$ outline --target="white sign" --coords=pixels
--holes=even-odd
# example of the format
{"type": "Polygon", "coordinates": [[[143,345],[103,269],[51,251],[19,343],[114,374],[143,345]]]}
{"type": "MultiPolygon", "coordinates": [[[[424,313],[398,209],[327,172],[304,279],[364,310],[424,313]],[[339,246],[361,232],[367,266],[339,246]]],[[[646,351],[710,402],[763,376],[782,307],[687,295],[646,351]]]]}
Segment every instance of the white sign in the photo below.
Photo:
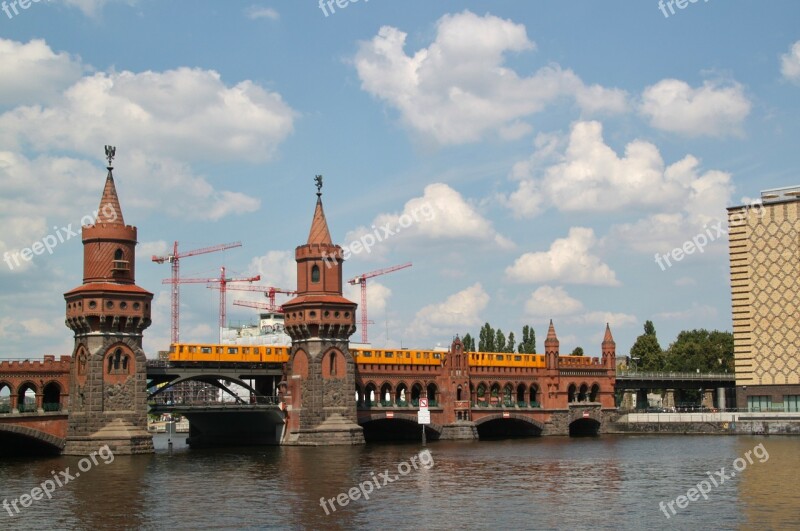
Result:
{"type": "Polygon", "coordinates": [[[424,410],[420,410],[418,413],[418,424],[430,424],[430,411],[426,409],[424,410]]]}
{"type": "Polygon", "coordinates": [[[421,410],[424,409],[428,409],[428,407],[429,403],[428,398],[421,398],[423,397],[419,398],[419,407],[421,410]]]}

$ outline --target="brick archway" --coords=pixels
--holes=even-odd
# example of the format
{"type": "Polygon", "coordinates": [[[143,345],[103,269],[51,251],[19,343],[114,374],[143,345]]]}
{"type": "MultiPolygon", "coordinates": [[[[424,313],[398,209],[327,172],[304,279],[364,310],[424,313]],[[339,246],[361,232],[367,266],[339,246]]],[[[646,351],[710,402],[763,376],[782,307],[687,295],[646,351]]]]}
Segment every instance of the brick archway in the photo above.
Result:
{"type": "MultiPolygon", "coordinates": [[[[394,413],[381,412],[368,415],[369,416],[360,416],[358,423],[361,425],[374,421],[383,420],[397,420],[406,421],[417,425],[417,416],[412,414],[394,412],[394,413]]],[[[432,423],[427,425],[426,424],[426,429],[436,432],[437,436],[441,435],[443,428],[441,425],[432,423]]]]}
{"type": "Polygon", "coordinates": [[[66,439],[32,428],[16,424],[0,424],[0,437],[4,434],[31,439],[51,447],[54,452],[60,453],[63,449],[66,443],[66,439]]]}
{"type": "Polygon", "coordinates": [[[525,415],[518,413],[498,413],[484,416],[475,421],[475,425],[479,426],[485,423],[497,420],[507,420],[512,419],[525,422],[537,428],[542,432],[544,429],[544,424],[525,415]]]}

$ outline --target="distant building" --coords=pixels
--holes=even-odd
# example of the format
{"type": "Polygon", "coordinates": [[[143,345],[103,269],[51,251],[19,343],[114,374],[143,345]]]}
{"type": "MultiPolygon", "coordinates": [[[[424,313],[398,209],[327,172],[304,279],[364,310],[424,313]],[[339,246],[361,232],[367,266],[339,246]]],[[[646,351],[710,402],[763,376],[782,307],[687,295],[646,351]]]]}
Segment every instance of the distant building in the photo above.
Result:
{"type": "Polygon", "coordinates": [[[800,352],[800,261],[800,186],[762,191],[760,204],[728,208],[729,239],[734,345],[737,393],[737,407],[755,411],[778,410],[800,412],[800,352]]]}

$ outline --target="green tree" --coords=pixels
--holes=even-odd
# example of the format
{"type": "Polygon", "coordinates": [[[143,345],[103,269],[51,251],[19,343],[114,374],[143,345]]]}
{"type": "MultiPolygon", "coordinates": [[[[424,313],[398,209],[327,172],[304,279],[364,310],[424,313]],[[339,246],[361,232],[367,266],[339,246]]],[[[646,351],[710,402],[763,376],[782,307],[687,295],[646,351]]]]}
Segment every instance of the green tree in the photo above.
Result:
{"type": "Polygon", "coordinates": [[[483,352],[494,352],[495,347],[494,343],[495,339],[495,334],[493,329],[487,321],[480,331],[479,338],[478,351],[483,352]]]}
{"type": "Polygon", "coordinates": [[[574,356],[584,356],[584,349],[583,351],[582,347],[578,346],[572,351],[571,355],[574,356]]]}
{"type": "Polygon", "coordinates": [[[515,352],[515,337],[513,332],[510,332],[507,340],[506,347],[504,351],[505,352],[511,353],[515,352]]]}
{"type": "Polygon", "coordinates": [[[733,336],[730,332],[714,331],[709,331],[705,329],[697,329],[689,331],[682,331],[666,351],[666,369],[678,372],[694,372],[698,370],[702,372],[734,372],[733,336]]]}
{"type": "Polygon", "coordinates": [[[505,352],[506,346],[506,339],[504,334],[502,330],[498,329],[495,335],[495,339],[494,344],[495,352],[505,352]]]}
{"type": "Polygon", "coordinates": [[[475,352],[475,345],[474,338],[468,333],[464,335],[462,340],[463,348],[464,352],[475,352]]]}
{"type": "Polygon", "coordinates": [[[524,325],[522,331],[522,339],[517,350],[521,353],[536,354],[536,343],[535,332],[533,328],[527,325],[524,325]]]}
{"type": "Polygon", "coordinates": [[[666,369],[666,360],[665,355],[659,344],[656,334],[655,328],[652,321],[647,320],[644,326],[644,334],[638,336],[630,351],[631,365],[639,370],[652,371],[661,371],[666,369]]]}

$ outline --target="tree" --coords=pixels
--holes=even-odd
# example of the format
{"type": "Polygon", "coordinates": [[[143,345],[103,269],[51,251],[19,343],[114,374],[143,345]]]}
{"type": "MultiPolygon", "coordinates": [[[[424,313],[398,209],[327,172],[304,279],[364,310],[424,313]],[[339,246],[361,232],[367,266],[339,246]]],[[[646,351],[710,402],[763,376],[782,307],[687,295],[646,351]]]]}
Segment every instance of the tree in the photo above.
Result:
{"type": "Polygon", "coordinates": [[[475,345],[474,338],[468,333],[464,335],[462,340],[463,348],[464,352],[475,352],[475,345]]]}
{"type": "Polygon", "coordinates": [[[663,352],[657,339],[655,328],[651,320],[647,320],[644,326],[644,334],[638,336],[630,351],[630,355],[632,366],[640,370],[651,371],[661,371],[666,369],[666,360],[663,352]]]}
{"type": "Polygon", "coordinates": [[[515,348],[515,337],[513,332],[510,332],[507,341],[506,347],[504,351],[504,352],[513,353],[515,348]]]}
{"type": "Polygon", "coordinates": [[[584,356],[584,349],[583,351],[582,347],[578,346],[572,351],[571,355],[574,356],[584,356]]]}
{"type": "Polygon", "coordinates": [[[698,370],[702,372],[734,372],[733,336],[730,332],[710,331],[701,328],[689,331],[682,331],[666,351],[666,369],[678,372],[694,372],[698,370]]]}
{"type": "Polygon", "coordinates": [[[517,350],[521,353],[536,354],[536,344],[535,333],[533,327],[525,325],[522,330],[522,339],[517,350]]]}
{"type": "Polygon", "coordinates": [[[494,352],[505,352],[506,346],[506,340],[505,336],[499,328],[495,334],[494,347],[495,348],[494,352]]]}
{"type": "Polygon", "coordinates": [[[495,346],[494,344],[495,340],[495,334],[493,329],[487,321],[480,331],[479,338],[478,351],[483,352],[494,352],[495,346]]]}

